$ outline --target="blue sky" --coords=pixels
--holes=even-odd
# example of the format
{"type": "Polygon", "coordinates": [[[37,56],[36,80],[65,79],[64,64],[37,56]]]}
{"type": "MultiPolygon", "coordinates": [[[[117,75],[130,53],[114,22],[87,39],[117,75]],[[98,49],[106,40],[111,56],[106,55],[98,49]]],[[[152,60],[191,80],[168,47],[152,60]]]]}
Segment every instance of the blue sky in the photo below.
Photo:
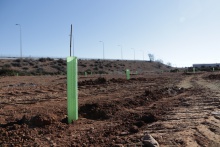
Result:
{"type": "Polygon", "coordinates": [[[170,62],[172,65],[181,67],[190,66],[194,63],[220,63],[220,0],[0,0],[0,55],[20,56],[20,40],[19,27],[14,24],[21,24],[22,30],[22,48],[24,56],[57,57],[65,57],[69,56],[69,43],[70,25],[73,24],[75,55],[80,58],[103,58],[102,45],[99,41],[103,41],[105,48],[105,58],[112,59],[121,59],[121,48],[117,45],[122,45],[123,54],[123,58],[131,60],[134,59],[134,52],[131,48],[135,48],[135,60],[143,60],[143,53],[145,60],[149,60],[147,53],[153,53],[156,59],[161,59],[165,63],[170,62]]]}

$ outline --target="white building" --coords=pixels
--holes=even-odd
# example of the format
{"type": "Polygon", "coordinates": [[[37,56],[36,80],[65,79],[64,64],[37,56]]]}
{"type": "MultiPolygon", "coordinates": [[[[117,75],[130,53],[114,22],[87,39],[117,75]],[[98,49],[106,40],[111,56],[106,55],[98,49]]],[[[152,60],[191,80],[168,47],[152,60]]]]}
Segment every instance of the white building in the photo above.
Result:
{"type": "Polygon", "coordinates": [[[206,67],[220,67],[220,63],[215,63],[213,64],[193,64],[193,67],[197,68],[206,67]]]}

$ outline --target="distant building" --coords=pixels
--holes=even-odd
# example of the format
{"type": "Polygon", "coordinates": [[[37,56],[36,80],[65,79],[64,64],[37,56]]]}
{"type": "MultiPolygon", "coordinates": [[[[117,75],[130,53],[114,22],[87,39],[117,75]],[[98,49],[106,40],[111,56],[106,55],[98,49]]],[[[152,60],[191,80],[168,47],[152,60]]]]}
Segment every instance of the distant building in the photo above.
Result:
{"type": "Polygon", "coordinates": [[[193,67],[197,68],[206,67],[220,67],[220,63],[216,63],[214,64],[193,64],[193,67]]]}

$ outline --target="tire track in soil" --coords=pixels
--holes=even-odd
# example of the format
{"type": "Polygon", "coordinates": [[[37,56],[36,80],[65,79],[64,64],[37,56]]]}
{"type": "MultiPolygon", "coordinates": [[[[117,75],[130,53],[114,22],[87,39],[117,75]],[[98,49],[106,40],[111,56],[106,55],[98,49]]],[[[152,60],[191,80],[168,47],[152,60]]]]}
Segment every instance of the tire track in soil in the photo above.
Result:
{"type": "MultiPolygon", "coordinates": [[[[24,128],[28,131],[30,130],[35,134],[31,136],[36,143],[41,146],[45,145],[48,146],[54,143],[71,146],[71,144],[88,146],[93,143],[97,143],[102,145],[109,146],[113,141],[126,144],[132,146],[141,146],[140,139],[144,133],[150,133],[160,144],[160,146],[219,146],[218,142],[219,132],[219,119],[217,119],[210,113],[214,110],[218,110],[219,99],[216,95],[210,94],[210,89],[202,88],[196,81],[196,76],[189,76],[186,80],[181,82],[188,86],[187,88],[191,87],[189,91],[183,93],[178,95],[160,99],[154,102],[149,107],[148,105],[124,109],[124,113],[118,112],[121,116],[118,118],[114,118],[107,120],[94,120],[81,117],[79,120],[72,125],[65,125],[58,122],[54,125],[50,125],[47,127],[33,130],[30,128],[24,128]],[[123,129],[127,129],[124,127],[131,124],[124,123],[121,119],[132,117],[133,114],[137,114],[141,115],[145,112],[151,112],[160,110],[161,109],[166,110],[164,114],[161,114],[161,120],[143,126],[138,133],[130,134],[124,134],[123,129]],[[42,136],[34,131],[45,132],[50,131],[50,133],[46,133],[42,136]],[[62,131],[66,129],[66,133],[62,131]],[[115,132],[119,130],[119,134],[115,132]],[[122,115],[127,114],[127,117],[122,115]],[[56,139],[52,140],[53,136],[56,139]],[[57,126],[61,127],[59,130],[57,126]],[[55,137],[56,135],[60,137],[55,137]]],[[[112,100],[131,100],[143,93],[145,89],[151,89],[151,85],[154,89],[158,89],[166,84],[162,84],[158,86],[152,85],[150,80],[148,83],[144,82],[127,83],[123,84],[113,83],[111,85],[95,86],[87,86],[81,87],[79,94],[80,96],[80,105],[93,102],[100,104],[100,102],[112,102],[112,100]],[[106,92],[111,89],[111,92],[106,92]]],[[[44,101],[31,106],[42,113],[50,115],[53,113],[59,114],[57,111],[61,111],[59,118],[65,114],[66,109],[64,99],[62,103],[58,102],[50,104],[52,98],[47,96],[48,102],[44,101]],[[48,108],[51,109],[48,113],[48,108]]],[[[13,111],[17,110],[10,105],[6,105],[10,112],[8,115],[19,114],[13,111]]],[[[47,93],[34,93],[39,94],[39,98],[43,100],[47,93]]],[[[53,94],[52,86],[44,88],[49,89],[47,92],[53,94]]],[[[158,84],[161,80],[152,79],[152,82],[158,84]]],[[[61,92],[57,95],[60,97],[63,95],[62,90],[57,90],[61,92]]],[[[24,104],[23,108],[21,107],[19,112],[23,113],[22,109],[26,107],[24,104]]],[[[33,141],[30,139],[29,145],[33,145],[33,141]]],[[[33,117],[37,112],[31,112],[33,117]]],[[[166,83],[167,79],[162,81],[166,83]]],[[[53,89],[57,89],[55,85],[53,89]]],[[[11,122],[10,120],[6,120],[7,122],[11,122]]],[[[27,99],[23,99],[25,102],[27,99]]]]}
{"type": "MultiPolygon", "coordinates": [[[[71,128],[75,130],[79,129],[78,134],[83,134],[82,131],[83,133],[82,129],[88,130],[88,128],[93,128],[92,131],[95,128],[100,128],[102,125],[104,129],[108,129],[105,124],[107,124],[108,122],[109,128],[112,128],[112,126],[116,126],[117,129],[118,127],[117,125],[119,122],[114,123],[114,121],[112,122],[102,121],[101,125],[100,124],[101,121],[98,121],[86,120],[82,118],[76,123],[71,128]],[[83,125],[83,127],[80,123],[82,122],[83,124],[87,122],[88,122],[88,127],[87,125],[83,125]],[[78,123],[80,124],[79,128],[75,128],[77,124],[78,123]],[[91,123],[92,121],[92,125],[91,123]]],[[[115,94],[120,93],[122,92],[123,94],[119,97],[115,99],[120,99],[125,96],[125,97],[129,97],[133,98],[132,94],[133,94],[134,91],[136,96],[143,92],[146,87],[149,84],[143,85],[142,86],[144,87],[140,87],[139,84],[141,83],[136,83],[135,88],[137,89],[135,90],[131,91],[129,90],[133,88],[133,84],[135,83],[130,82],[132,83],[117,85],[122,88],[120,90],[115,92],[115,94]],[[121,91],[119,91],[123,89],[127,89],[128,90],[121,91]],[[140,89],[139,91],[138,89],[139,87],[140,89]]],[[[28,106],[31,107],[31,112],[28,112],[31,116],[35,116],[33,115],[38,113],[39,112],[32,112],[35,111],[41,111],[40,113],[45,113],[48,115],[52,115],[46,110],[48,110],[47,107],[50,107],[50,104],[46,103],[46,101],[44,102],[37,103],[34,105],[28,106]],[[45,108],[45,109],[42,108],[46,107],[45,108]]],[[[20,113],[26,106],[27,105],[23,105],[23,109],[21,106],[19,109],[16,109],[16,107],[8,105],[6,109],[9,109],[11,106],[11,111],[13,112],[10,112],[9,116],[11,116],[8,120],[6,117],[6,121],[2,121],[5,122],[13,122],[14,117],[13,117],[16,113],[16,111],[20,113]]],[[[104,100],[106,100],[106,95],[107,93],[102,91],[108,88],[107,86],[103,86],[101,90],[100,86],[98,87],[94,87],[95,95],[100,95],[98,96],[103,97],[104,100]]],[[[74,139],[70,137],[65,141],[73,140],[75,140],[74,139]]],[[[25,96],[23,99],[23,101],[27,101],[28,100],[25,96]]],[[[101,133],[99,134],[103,133],[103,130],[98,130],[100,129],[96,130],[101,133]]],[[[95,102],[96,101],[100,99],[96,97],[94,97],[95,102]]],[[[44,142],[42,138],[40,138],[39,142],[44,142]]],[[[66,109],[63,111],[62,109],[61,114],[65,113],[66,109]]],[[[17,118],[21,118],[21,116],[16,115],[17,118]]],[[[76,133],[76,132],[71,130],[67,132],[70,133],[70,131],[76,133]]],[[[40,98],[42,98],[42,94],[39,94],[40,98]]],[[[110,98],[114,97],[114,95],[110,95],[110,98]]],[[[89,135],[87,131],[85,132],[86,134],[84,135],[89,135]]],[[[91,102],[91,97],[88,98],[91,102]]],[[[86,92],[90,92],[90,88],[89,90],[86,92]]],[[[27,113],[27,109],[26,111],[25,109],[25,113],[27,113]]],[[[52,125],[48,127],[54,127],[52,125]]],[[[48,98],[49,102],[51,101],[48,98]]],[[[82,144],[82,141],[79,143],[82,144]]],[[[113,99],[109,99],[110,101],[113,99]]],[[[38,90],[37,93],[35,94],[38,94],[38,90]]],[[[90,138],[92,137],[87,136],[90,138]]],[[[132,138],[129,139],[133,140],[132,138]]],[[[46,91],[45,88],[44,91],[46,91]]],[[[51,108],[52,109],[54,109],[55,108],[51,108]]],[[[52,113],[54,112],[52,111],[51,111],[52,113]]],[[[12,103],[14,102],[9,102],[12,103]]],[[[57,112],[57,107],[56,110],[57,112]]],[[[64,136],[66,135],[65,133],[64,136]]]]}
{"type": "Polygon", "coordinates": [[[198,76],[192,76],[187,77],[177,85],[187,88],[190,88],[190,95],[186,96],[180,97],[180,102],[177,107],[174,108],[174,110],[168,111],[166,116],[163,117],[165,121],[157,122],[148,127],[153,129],[148,129],[147,131],[157,138],[161,146],[186,146],[195,147],[193,146],[215,147],[220,146],[220,120],[214,117],[211,113],[218,110],[219,112],[220,98],[216,95],[220,94],[218,93],[219,87],[212,83],[209,83],[203,79],[202,80],[202,75],[198,76]],[[154,127],[157,125],[158,129],[154,127]]]}

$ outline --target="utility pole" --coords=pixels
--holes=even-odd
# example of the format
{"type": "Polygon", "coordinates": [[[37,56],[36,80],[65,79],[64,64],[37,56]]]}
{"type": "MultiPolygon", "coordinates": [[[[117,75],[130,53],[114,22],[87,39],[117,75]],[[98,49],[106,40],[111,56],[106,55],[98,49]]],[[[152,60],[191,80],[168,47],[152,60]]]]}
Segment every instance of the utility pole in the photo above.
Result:
{"type": "Polygon", "coordinates": [[[20,28],[20,57],[22,61],[22,34],[21,25],[19,24],[15,24],[18,25],[20,28]]]}
{"type": "Polygon", "coordinates": [[[98,41],[101,42],[102,42],[103,46],[103,61],[105,57],[104,54],[104,42],[102,41],[98,41]]]}
{"type": "Polygon", "coordinates": [[[134,50],[134,61],[135,59],[135,49],[133,48],[130,49],[134,50]]]}
{"type": "Polygon", "coordinates": [[[121,59],[123,59],[123,55],[122,46],[121,45],[117,45],[121,47],[121,59]]]}
{"type": "Polygon", "coordinates": [[[72,23],[71,25],[70,38],[70,58],[71,56],[71,50],[72,38],[72,23]]]}

